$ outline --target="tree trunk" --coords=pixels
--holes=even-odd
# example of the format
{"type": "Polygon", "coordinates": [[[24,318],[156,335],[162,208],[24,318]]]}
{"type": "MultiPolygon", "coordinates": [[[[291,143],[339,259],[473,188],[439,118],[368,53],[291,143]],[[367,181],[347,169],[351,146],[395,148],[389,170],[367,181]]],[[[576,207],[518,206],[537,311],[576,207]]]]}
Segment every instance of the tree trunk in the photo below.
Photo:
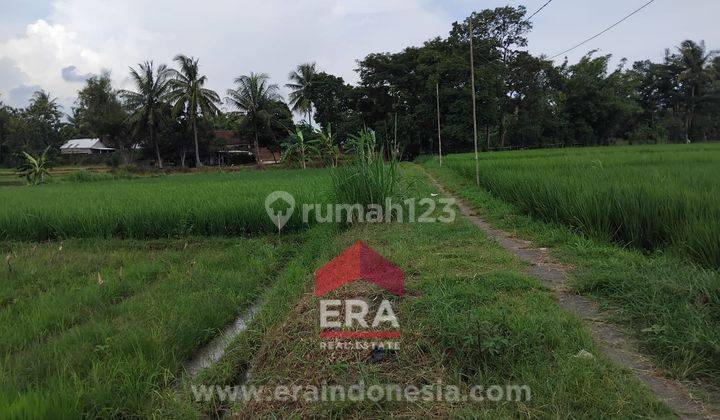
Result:
{"type": "Polygon", "coordinates": [[[487,149],[490,150],[490,129],[489,124],[485,124],[485,135],[486,139],[487,149]]]}
{"type": "Polygon", "coordinates": [[[202,167],[202,164],[200,158],[197,132],[196,121],[194,117],[193,119],[194,142],[195,150],[196,168],[202,167]]]}
{"type": "Polygon", "coordinates": [[[184,168],[186,167],[186,150],[187,149],[183,148],[180,156],[181,162],[181,167],[184,168]]]}
{"type": "MultiPolygon", "coordinates": [[[[441,133],[440,112],[440,108],[439,87],[439,83],[436,83],[436,104],[437,124],[438,146],[438,151],[439,163],[442,167],[442,146],[441,133]]],[[[395,145],[397,145],[397,112],[395,115],[395,145]]]]}
{"type": "Polygon", "coordinates": [[[160,154],[159,145],[154,135],[154,131],[151,127],[150,132],[151,141],[154,145],[154,146],[156,154],[156,160],[157,158],[156,164],[159,168],[163,169],[163,162],[160,154]]]}
{"type": "Polygon", "coordinates": [[[500,138],[500,148],[504,148],[505,141],[506,135],[506,116],[504,112],[502,112],[501,116],[500,125],[500,129],[501,133],[500,138]]]}
{"type": "Polygon", "coordinates": [[[685,120],[685,137],[686,143],[690,143],[689,133],[692,125],[693,116],[694,112],[694,106],[695,86],[693,86],[691,90],[691,102],[688,107],[687,114],[685,120]]]}
{"type": "MultiPolygon", "coordinates": [[[[278,144],[276,135],[275,134],[272,130],[272,128],[268,126],[268,130],[273,139],[273,148],[278,144]]],[[[274,151],[271,148],[270,152],[272,153],[274,163],[277,164],[278,162],[278,160],[274,151]]]]}
{"type": "Polygon", "coordinates": [[[255,131],[254,146],[255,152],[256,162],[259,166],[261,163],[260,151],[259,144],[259,140],[258,127],[256,126],[254,131],[255,131]]]}

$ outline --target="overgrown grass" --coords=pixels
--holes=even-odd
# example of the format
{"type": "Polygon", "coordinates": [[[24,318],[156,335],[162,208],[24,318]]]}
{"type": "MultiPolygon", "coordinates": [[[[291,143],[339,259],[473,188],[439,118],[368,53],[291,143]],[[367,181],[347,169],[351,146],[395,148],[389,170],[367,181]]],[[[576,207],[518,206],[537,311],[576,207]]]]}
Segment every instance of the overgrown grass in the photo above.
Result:
{"type": "Polygon", "coordinates": [[[378,148],[374,131],[369,130],[363,130],[357,136],[352,138],[351,147],[353,152],[350,162],[335,168],[332,173],[333,185],[333,193],[332,197],[335,203],[359,204],[364,205],[374,204],[384,206],[387,198],[394,198],[398,192],[399,175],[397,158],[393,155],[386,163],[383,150],[378,148]]]}
{"type": "MultiPolygon", "coordinates": [[[[588,236],[648,250],[668,250],[707,267],[720,268],[720,152],[720,144],[680,145],[571,149],[492,153],[482,154],[480,162],[480,177],[482,186],[504,200],[513,203],[525,213],[540,220],[560,223],[588,236]]],[[[475,180],[473,155],[468,154],[446,156],[444,160],[445,168],[452,170],[469,180],[475,180]]]]}
{"type": "Polygon", "coordinates": [[[67,181],[80,183],[102,181],[129,179],[137,178],[138,176],[128,171],[123,170],[119,170],[111,172],[95,172],[85,169],[81,169],[63,177],[67,181]]]}
{"type": "Polygon", "coordinates": [[[220,401],[216,398],[211,401],[195,401],[191,386],[198,384],[238,384],[243,382],[247,370],[260,351],[266,335],[279,328],[303,292],[307,290],[314,269],[321,261],[332,256],[333,248],[329,246],[334,240],[337,231],[335,225],[316,225],[305,233],[302,245],[279,273],[274,283],[258,298],[262,303],[261,309],[248,326],[247,330],[238,336],[228,347],[222,359],[217,363],[199,372],[196,377],[183,376],[179,380],[177,387],[167,388],[155,396],[152,403],[153,416],[161,418],[197,418],[221,415],[232,407],[229,401],[220,401]]]}
{"type": "Polygon", "coordinates": [[[446,165],[441,168],[435,161],[427,161],[424,166],[447,187],[468,202],[487,220],[517,236],[532,240],[539,246],[550,247],[558,260],[574,267],[571,285],[578,292],[598,299],[615,314],[617,320],[629,326],[645,352],[654,356],[655,363],[671,375],[680,379],[705,378],[720,385],[720,283],[720,273],[715,270],[697,267],[671,255],[658,252],[650,255],[631,248],[622,248],[604,241],[586,237],[564,225],[542,222],[528,216],[521,207],[504,201],[486,190],[476,188],[474,178],[468,178],[446,165]]]}
{"type": "Polygon", "coordinates": [[[9,255],[0,272],[0,418],[146,417],[152,410],[151,401],[158,392],[171,387],[182,372],[182,363],[261,296],[304,243],[305,236],[300,235],[251,239],[206,239],[190,238],[142,242],[131,240],[72,240],[61,243],[36,244],[2,243],[3,255],[9,255]]]}
{"type": "MultiPolygon", "coordinates": [[[[330,176],[326,170],[307,170],[300,176],[294,171],[271,170],[233,173],[196,174],[83,183],[45,185],[36,187],[9,187],[0,189],[0,239],[39,240],[80,237],[158,238],[191,235],[224,236],[252,234],[278,231],[265,212],[264,202],[266,196],[274,190],[284,190],[294,195],[297,202],[320,203],[326,202],[330,188],[330,176]]],[[[285,229],[291,230],[301,227],[301,215],[297,210],[285,229]]]]}
{"type": "MultiPolygon", "coordinates": [[[[670,415],[666,407],[654,400],[647,390],[626,372],[610,364],[599,354],[581,321],[558,308],[551,294],[534,279],[522,274],[520,264],[464,219],[452,224],[380,224],[355,226],[330,243],[336,254],[360,238],[404,270],[406,274],[406,294],[400,299],[362,282],[345,286],[331,296],[348,298],[360,296],[371,301],[383,297],[395,301],[402,337],[400,351],[389,352],[380,363],[369,363],[369,351],[324,351],[320,349],[318,301],[310,291],[311,277],[307,278],[307,292],[280,326],[265,337],[263,345],[251,363],[251,385],[355,385],[362,382],[366,389],[377,384],[419,385],[441,383],[466,391],[473,384],[489,385],[526,384],[533,390],[530,402],[453,402],[421,400],[415,403],[387,401],[325,401],[319,402],[254,400],[236,406],[236,413],[242,418],[287,417],[307,418],[318,417],[421,418],[425,417],[508,418],[522,416],[552,418],[649,417],[670,415]],[[592,353],[594,358],[575,357],[582,350],[592,353]]],[[[426,197],[432,191],[425,189],[414,193],[426,197]]]]}

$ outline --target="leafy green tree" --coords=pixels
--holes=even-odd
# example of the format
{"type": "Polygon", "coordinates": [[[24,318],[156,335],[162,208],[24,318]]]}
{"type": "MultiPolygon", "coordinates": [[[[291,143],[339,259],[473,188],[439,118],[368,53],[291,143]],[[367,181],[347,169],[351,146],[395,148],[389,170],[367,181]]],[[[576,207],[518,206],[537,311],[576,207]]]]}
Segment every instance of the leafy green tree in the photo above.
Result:
{"type": "Polygon", "coordinates": [[[266,126],[266,130],[260,135],[260,143],[268,148],[271,152],[275,161],[277,162],[277,158],[275,154],[281,152],[281,140],[287,137],[287,133],[295,130],[296,126],[293,120],[292,112],[287,104],[282,100],[276,100],[270,101],[269,109],[270,117],[266,126]]]}
{"type": "Polygon", "coordinates": [[[256,163],[261,164],[260,149],[260,136],[262,131],[270,125],[273,119],[273,107],[275,101],[279,101],[282,99],[278,93],[278,86],[269,82],[269,76],[264,73],[254,73],[252,72],[248,75],[242,75],[235,79],[236,88],[227,90],[226,102],[243,113],[247,123],[252,129],[254,136],[254,144],[256,163]]]}
{"type": "Polygon", "coordinates": [[[165,64],[156,67],[152,61],[147,61],[138,65],[138,69],[130,68],[131,79],[135,85],[135,91],[129,90],[124,90],[120,92],[133,112],[131,118],[135,128],[136,135],[144,132],[149,136],[149,144],[155,149],[157,167],[163,168],[163,163],[158,140],[156,135],[164,117],[165,99],[168,89],[168,83],[169,71],[165,64]]]}
{"type": "Polygon", "coordinates": [[[4,160],[4,148],[8,138],[10,131],[11,110],[0,101],[0,164],[2,164],[4,160]]]}
{"type": "Polygon", "coordinates": [[[186,112],[189,122],[192,127],[194,138],[195,157],[196,167],[201,167],[198,139],[197,120],[200,116],[212,118],[219,112],[217,105],[220,101],[219,95],[214,91],[204,87],[208,77],[199,74],[199,63],[197,59],[183,55],[177,55],[174,60],[180,65],[180,70],[170,70],[168,100],[174,103],[173,111],[176,116],[181,112],[186,112]]]}
{"type": "Polygon", "coordinates": [[[285,85],[292,90],[289,95],[289,100],[293,111],[306,114],[308,124],[312,127],[312,112],[313,108],[312,97],[312,91],[314,87],[317,72],[315,63],[304,63],[297,66],[297,68],[289,73],[288,77],[291,82],[285,85]]]}
{"type": "Polygon", "coordinates": [[[28,106],[24,109],[8,110],[9,115],[5,145],[8,152],[18,155],[23,151],[33,154],[39,154],[50,146],[50,154],[60,146],[61,139],[59,133],[62,115],[61,108],[56,99],[51,97],[47,92],[41,90],[34,93],[28,106]]]}
{"type": "Polygon", "coordinates": [[[93,76],[87,79],[83,88],[79,91],[71,119],[72,124],[75,130],[75,135],[79,135],[102,139],[106,144],[123,148],[130,148],[134,142],[128,134],[128,115],[123,107],[116,91],[113,90],[109,72],[98,76],[93,76]]]}
{"type": "Polygon", "coordinates": [[[505,147],[508,121],[508,115],[514,111],[510,98],[512,92],[510,79],[519,66],[518,57],[521,52],[520,48],[526,47],[528,42],[526,36],[532,28],[532,24],[525,19],[526,10],[524,6],[516,7],[506,6],[493,9],[486,9],[480,12],[474,12],[462,23],[454,23],[449,39],[456,44],[466,46],[469,41],[469,25],[471,21],[477,48],[473,51],[477,58],[474,62],[478,63],[476,70],[482,74],[476,76],[476,80],[482,81],[475,87],[480,91],[478,97],[482,101],[480,108],[484,107],[493,109],[493,113],[485,117],[485,125],[491,125],[490,117],[496,118],[495,124],[498,126],[500,147],[505,147]],[[492,93],[489,98],[483,95],[483,91],[492,93]]]}
{"type": "Polygon", "coordinates": [[[330,124],[336,127],[343,125],[352,107],[353,91],[353,87],[345,82],[342,77],[335,76],[324,72],[319,72],[314,76],[312,88],[309,92],[309,101],[314,105],[315,111],[314,119],[322,128],[330,124]]]}
{"type": "Polygon", "coordinates": [[[678,49],[679,55],[676,59],[681,68],[679,76],[680,86],[685,98],[685,117],[684,121],[685,137],[685,141],[690,142],[690,135],[698,103],[698,99],[703,96],[707,87],[710,82],[710,74],[705,70],[712,58],[717,52],[713,51],[708,52],[705,46],[704,42],[696,43],[690,39],[682,42],[678,49]]]}
{"type": "Polygon", "coordinates": [[[242,116],[238,111],[226,112],[221,111],[215,116],[211,119],[213,130],[222,130],[239,131],[240,129],[242,116]]]}
{"type": "Polygon", "coordinates": [[[505,144],[511,146],[525,146],[540,147],[547,146],[549,142],[556,145],[563,140],[565,128],[563,118],[557,118],[560,114],[554,104],[561,102],[561,96],[559,88],[562,81],[562,76],[550,61],[535,57],[526,52],[522,52],[514,58],[514,71],[507,77],[507,85],[509,89],[508,102],[512,112],[507,119],[507,132],[508,138],[505,144]]]}

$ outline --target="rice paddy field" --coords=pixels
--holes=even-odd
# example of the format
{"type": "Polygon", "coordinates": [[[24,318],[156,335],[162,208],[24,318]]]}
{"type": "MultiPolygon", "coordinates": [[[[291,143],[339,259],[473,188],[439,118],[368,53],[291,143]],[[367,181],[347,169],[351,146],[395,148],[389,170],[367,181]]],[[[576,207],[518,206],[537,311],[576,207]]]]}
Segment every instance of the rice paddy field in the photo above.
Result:
{"type": "MultiPolygon", "coordinates": [[[[581,320],[559,308],[548,288],[524,272],[525,266],[461,216],[453,223],[316,224],[303,226],[298,209],[281,233],[266,214],[265,197],[275,190],[289,191],[298,203],[329,203],[333,198],[333,174],[326,170],[275,170],[129,178],[77,177],[44,186],[0,186],[0,394],[0,418],[211,418],[234,414],[239,417],[504,417],[672,417],[673,412],[636,378],[604,357],[581,320]],[[313,272],[359,239],[405,270],[407,295],[397,300],[404,346],[378,363],[369,363],[367,353],[326,354],[318,351],[318,298],[312,294],[313,272]],[[238,385],[249,371],[251,385],[393,383],[412,385],[442,381],[464,389],[473,384],[530,384],[533,400],[459,404],[431,401],[417,404],[356,402],[314,403],[199,401],[193,399],[193,384],[238,385]],[[195,375],[188,372],[187,363],[250,307],[260,307],[245,332],[235,337],[220,360],[195,375]]],[[[666,251],[701,265],[713,267],[712,241],[717,239],[718,185],[718,149],[715,145],[585,149],[483,154],[482,189],[471,186],[475,195],[492,194],[497,203],[482,199],[472,203],[489,206],[499,217],[488,219],[506,229],[520,219],[507,217],[517,209],[540,223],[570,229],[573,235],[551,234],[555,241],[583,247],[585,236],[606,245],[582,248],[587,258],[571,261],[586,272],[577,276],[577,291],[600,299],[630,318],[648,352],[675,378],[720,377],[717,324],[720,305],[716,270],[679,264],[671,269],[648,258],[666,251]],[[686,243],[689,234],[698,241],[686,243]]],[[[451,187],[475,182],[472,155],[447,156],[441,172],[432,158],[422,163],[451,187]]],[[[424,198],[438,195],[418,165],[398,165],[404,197],[424,198]]],[[[366,285],[338,291],[340,297],[358,292],[373,299],[387,298],[384,291],[366,285]]]]}
{"type": "Polygon", "coordinates": [[[0,168],[0,187],[11,186],[15,186],[22,185],[25,183],[17,177],[14,170],[9,169],[5,168],[0,168]]]}
{"type": "Polygon", "coordinates": [[[191,238],[144,241],[109,239],[73,239],[60,244],[52,242],[42,244],[24,243],[2,244],[2,251],[9,256],[0,275],[0,418],[116,418],[145,416],[153,398],[160,390],[173,386],[185,363],[200,348],[261,297],[266,290],[282,279],[286,265],[306,239],[302,234],[253,238],[219,239],[191,238]]]}
{"type": "MultiPolygon", "coordinates": [[[[539,220],[565,225],[585,235],[648,251],[667,251],[709,268],[720,268],[720,144],[704,144],[615,147],[541,150],[520,152],[485,153],[480,156],[480,185],[496,196],[519,207],[523,212],[539,220]]],[[[468,180],[475,181],[474,154],[458,154],[444,157],[444,166],[468,180]]],[[[427,162],[432,166],[438,162],[427,162]]]]}
{"type": "MultiPolygon", "coordinates": [[[[269,193],[278,190],[290,192],[298,202],[323,203],[327,200],[330,186],[330,178],[326,170],[306,170],[301,177],[294,171],[272,171],[249,171],[234,173],[209,173],[88,182],[71,182],[43,185],[35,187],[20,186],[0,188],[0,238],[16,240],[42,240],[81,237],[160,238],[190,235],[221,236],[256,234],[278,231],[267,215],[263,203],[269,193]]],[[[300,212],[295,212],[286,229],[298,228],[301,223],[300,212]]]]}

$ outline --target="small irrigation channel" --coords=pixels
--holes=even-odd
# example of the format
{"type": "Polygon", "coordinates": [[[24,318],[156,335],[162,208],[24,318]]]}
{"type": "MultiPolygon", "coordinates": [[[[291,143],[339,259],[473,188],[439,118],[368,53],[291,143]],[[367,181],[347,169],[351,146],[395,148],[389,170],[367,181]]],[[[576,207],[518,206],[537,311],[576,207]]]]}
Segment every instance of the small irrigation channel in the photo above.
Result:
{"type": "Polygon", "coordinates": [[[191,378],[204,369],[209,367],[216,363],[221,359],[230,343],[240,334],[246,330],[248,325],[264,305],[264,301],[258,301],[251,306],[248,310],[242,313],[215,338],[197,352],[190,360],[185,363],[184,368],[186,372],[191,378]]]}

